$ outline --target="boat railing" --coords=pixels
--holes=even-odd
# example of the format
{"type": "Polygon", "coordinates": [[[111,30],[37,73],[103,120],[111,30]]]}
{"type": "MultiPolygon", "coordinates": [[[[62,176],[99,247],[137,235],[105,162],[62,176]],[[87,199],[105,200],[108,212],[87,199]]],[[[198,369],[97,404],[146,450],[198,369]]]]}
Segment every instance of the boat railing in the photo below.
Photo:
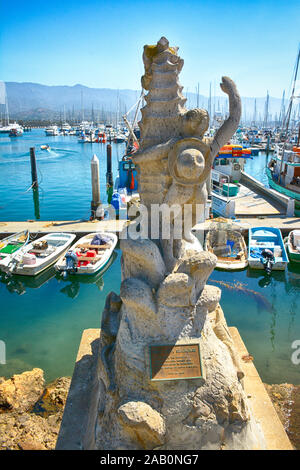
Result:
{"type": "Polygon", "coordinates": [[[227,202],[229,199],[229,190],[230,192],[229,185],[228,185],[224,187],[224,184],[229,184],[230,182],[230,177],[227,175],[216,170],[213,170],[214,173],[212,174],[211,183],[211,190],[216,194],[227,197],[227,202]],[[218,178],[217,176],[218,173],[218,178]]]}

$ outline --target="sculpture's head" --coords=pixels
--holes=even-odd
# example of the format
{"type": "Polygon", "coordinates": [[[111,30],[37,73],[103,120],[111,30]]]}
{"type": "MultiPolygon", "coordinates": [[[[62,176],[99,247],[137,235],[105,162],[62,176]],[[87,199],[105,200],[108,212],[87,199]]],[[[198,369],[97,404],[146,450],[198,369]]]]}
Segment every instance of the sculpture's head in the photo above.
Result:
{"type": "Polygon", "coordinates": [[[189,136],[202,137],[208,128],[209,124],[209,116],[207,111],[203,109],[196,108],[186,112],[183,116],[183,132],[184,136],[189,136]]]}
{"type": "Polygon", "coordinates": [[[200,177],[204,170],[205,166],[205,160],[203,154],[197,149],[189,148],[180,152],[177,158],[176,167],[176,172],[179,178],[182,178],[188,181],[193,180],[200,177]]]}

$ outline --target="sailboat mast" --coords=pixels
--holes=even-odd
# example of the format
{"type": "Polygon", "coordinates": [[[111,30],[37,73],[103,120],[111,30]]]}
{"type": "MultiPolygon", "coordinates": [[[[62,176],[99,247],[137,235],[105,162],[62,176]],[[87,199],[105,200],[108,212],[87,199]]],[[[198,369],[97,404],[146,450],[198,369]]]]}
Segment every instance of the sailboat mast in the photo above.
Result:
{"type": "Polygon", "coordinates": [[[210,130],[211,120],[211,83],[210,81],[209,94],[209,104],[208,108],[210,109],[208,109],[209,115],[209,128],[210,130]]]}
{"type": "Polygon", "coordinates": [[[5,103],[6,111],[7,123],[7,127],[9,124],[9,117],[8,102],[6,88],[5,84],[4,83],[5,89],[5,103]]]}
{"type": "Polygon", "coordinates": [[[264,128],[267,128],[268,126],[269,110],[269,93],[267,90],[267,95],[265,105],[265,109],[264,124],[264,128]]]}
{"type": "Polygon", "coordinates": [[[280,170],[278,177],[278,183],[280,180],[280,176],[282,172],[284,158],[284,153],[288,137],[288,131],[289,127],[292,108],[295,91],[299,66],[300,54],[300,44],[298,48],[298,53],[296,63],[294,77],[292,91],[289,103],[287,114],[285,119],[284,119],[283,128],[284,126],[286,131],[285,136],[285,138],[282,151],[280,170]]]}
{"type": "Polygon", "coordinates": [[[83,92],[81,89],[81,116],[82,122],[84,121],[84,117],[83,102],[83,92]]]}

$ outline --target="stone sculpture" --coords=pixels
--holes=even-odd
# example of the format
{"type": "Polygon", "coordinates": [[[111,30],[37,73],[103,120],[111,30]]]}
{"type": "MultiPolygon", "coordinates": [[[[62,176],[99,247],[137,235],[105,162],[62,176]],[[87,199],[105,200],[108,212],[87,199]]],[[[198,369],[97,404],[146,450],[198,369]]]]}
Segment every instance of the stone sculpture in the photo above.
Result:
{"type": "Polygon", "coordinates": [[[242,386],[243,373],[220,304],[221,290],[205,283],[216,265],[216,256],[203,250],[190,230],[195,221],[197,204],[203,208],[207,198],[206,184],[214,158],[220,147],[229,140],[237,128],[241,113],[241,102],[234,83],[224,76],[220,88],[229,95],[230,115],[211,142],[203,138],[209,122],[207,111],[198,109],[187,111],[178,78],[184,62],[177,54],[177,48],[170,47],[166,38],[161,38],[156,46],[145,46],[143,57],[145,68],[142,85],[148,92],[145,98],[147,104],[142,110],[140,151],[133,157],[138,169],[138,180],[141,203],[147,208],[150,219],[152,204],[179,205],[184,211],[170,219],[173,228],[177,217],[181,217],[184,230],[182,238],[178,239],[171,235],[170,239],[163,239],[160,230],[158,239],[152,240],[150,232],[147,239],[135,240],[125,239],[121,240],[122,258],[122,282],[119,295],[112,293],[108,295],[102,319],[99,366],[99,414],[96,427],[95,448],[102,449],[241,449],[264,448],[264,439],[259,426],[254,419],[242,386]],[[204,372],[202,377],[197,379],[152,381],[149,370],[149,344],[180,344],[184,341],[188,344],[192,341],[200,341],[204,372]],[[192,216],[186,224],[185,209],[192,216]]]}

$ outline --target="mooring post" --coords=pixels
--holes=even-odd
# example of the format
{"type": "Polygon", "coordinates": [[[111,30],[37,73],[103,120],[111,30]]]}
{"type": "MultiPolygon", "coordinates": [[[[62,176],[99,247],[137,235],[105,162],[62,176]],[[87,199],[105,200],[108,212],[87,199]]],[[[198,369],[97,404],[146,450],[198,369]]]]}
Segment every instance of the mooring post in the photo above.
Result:
{"type": "Polygon", "coordinates": [[[113,191],[113,183],[112,164],[112,148],[110,144],[108,144],[107,147],[107,166],[106,181],[107,195],[107,199],[109,205],[111,202],[113,191]]]}
{"type": "Polygon", "coordinates": [[[38,220],[40,219],[40,214],[39,197],[39,189],[37,188],[33,188],[33,197],[34,207],[35,219],[38,220]]]}
{"type": "Polygon", "coordinates": [[[32,188],[38,188],[37,168],[36,165],[35,148],[33,147],[31,148],[30,149],[30,158],[31,166],[32,184],[32,188]]]}
{"type": "Polygon", "coordinates": [[[92,196],[91,209],[92,213],[91,215],[92,219],[99,218],[99,219],[103,219],[104,218],[104,214],[100,197],[100,189],[99,166],[99,161],[96,155],[95,153],[91,161],[91,169],[92,191],[92,196]]]}
{"type": "Polygon", "coordinates": [[[270,135],[268,132],[267,139],[267,146],[266,151],[268,156],[270,149],[270,135]]]}

